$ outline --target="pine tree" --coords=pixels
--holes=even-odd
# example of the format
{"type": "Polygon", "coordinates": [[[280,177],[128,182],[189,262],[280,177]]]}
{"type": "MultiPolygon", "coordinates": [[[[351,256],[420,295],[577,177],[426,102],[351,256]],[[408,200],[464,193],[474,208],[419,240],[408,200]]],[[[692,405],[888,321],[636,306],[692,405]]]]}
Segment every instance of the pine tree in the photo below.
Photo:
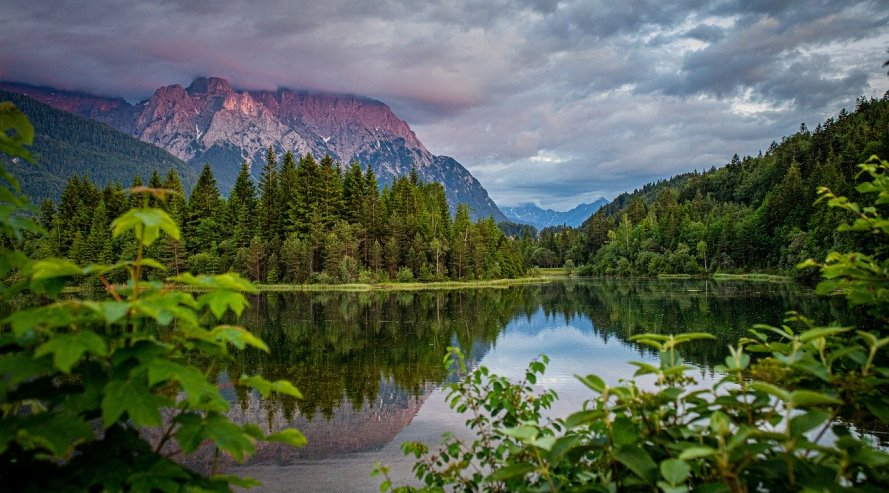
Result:
{"type": "Polygon", "coordinates": [[[281,191],[279,183],[279,174],[277,166],[277,159],[272,147],[270,146],[266,155],[266,160],[260,176],[259,189],[260,196],[258,225],[261,238],[267,243],[280,237],[282,204],[281,191]]]}
{"type": "Polygon", "coordinates": [[[340,217],[340,213],[343,207],[342,192],[342,179],[340,166],[334,163],[333,158],[328,154],[321,161],[319,167],[319,186],[317,200],[321,223],[325,229],[332,227],[340,217]]]}
{"type": "Polygon", "coordinates": [[[255,220],[256,214],[256,190],[250,174],[250,165],[245,161],[242,165],[231,193],[226,210],[225,228],[231,232],[235,248],[248,246],[252,239],[256,228],[255,220]]]}
{"type": "Polygon", "coordinates": [[[302,238],[307,238],[310,234],[312,218],[318,207],[317,201],[320,172],[319,167],[310,153],[301,159],[296,171],[296,182],[285,228],[286,233],[296,233],[302,238]]]}
{"type": "Polygon", "coordinates": [[[188,200],[183,232],[188,252],[192,254],[207,250],[211,246],[219,242],[221,229],[217,220],[223,205],[218,189],[209,164],[205,164],[194,188],[188,200]]]}
{"type": "Polygon", "coordinates": [[[366,198],[366,187],[365,178],[361,170],[359,163],[353,161],[350,165],[345,174],[343,181],[343,219],[352,224],[360,223],[363,210],[365,206],[366,198]]]}
{"type": "Polygon", "coordinates": [[[296,161],[292,152],[288,151],[284,156],[279,177],[279,198],[281,206],[280,217],[280,236],[287,237],[286,232],[291,231],[291,218],[294,213],[295,202],[299,179],[296,161]]]}
{"type": "MultiPolygon", "coordinates": [[[[365,198],[364,203],[361,208],[361,215],[360,219],[361,229],[364,238],[362,243],[364,247],[364,259],[365,263],[370,263],[370,254],[368,251],[368,246],[378,243],[381,237],[380,226],[380,202],[378,186],[376,178],[372,169],[369,165],[365,172],[365,198]]],[[[380,269],[379,263],[374,269],[380,269]]]]}
{"type": "Polygon", "coordinates": [[[453,237],[451,243],[452,247],[452,271],[457,279],[465,279],[468,275],[470,256],[470,232],[472,224],[470,222],[468,206],[462,203],[458,205],[454,224],[453,237]]]}
{"type": "Polygon", "coordinates": [[[162,184],[162,188],[170,191],[164,202],[163,207],[181,226],[184,217],[186,206],[186,195],[179,175],[174,169],[170,169],[167,174],[162,184]]]}
{"type": "Polygon", "coordinates": [[[98,206],[94,209],[93,218],[89,234],[81,254],[80,262],[106,263],[110,263],[114,260],[111,255],[112,249],[110,222],[104,202],[100,200],[98,206]]]}

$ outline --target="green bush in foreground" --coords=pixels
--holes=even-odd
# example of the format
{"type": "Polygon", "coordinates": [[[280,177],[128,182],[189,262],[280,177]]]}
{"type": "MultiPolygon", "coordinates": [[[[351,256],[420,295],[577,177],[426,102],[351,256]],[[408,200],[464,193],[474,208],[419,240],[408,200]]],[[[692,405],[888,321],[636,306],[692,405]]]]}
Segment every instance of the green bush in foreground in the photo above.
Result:
{"type": "MultiPolygon", "coordinates": [[[[14,281],[0,286],[4,299],[28,295],[47,301],[14,312],[0,323],[0,491],[109,491],[231,491],[231,486],[251,486],[252,480],[216,474],[202,475],[176,462],[205,445],[241,461],[254,452],[256,441],[273,441],[299,446],[306,440],[296,429],[266,435],[257,425],[238,425],[227,419],[228,404],[214,383],[216,368],[233,351],[252,346],[268,352],[266,344],[239,326],[212,324],[230,310],[239,315],[247,305],[244,292],[255,292],[254,286],[236,275],[198,276],[187,274],[170,278],[172,282],[190,286],[195,292],[184,292],[159,282],[144,281],[146,270],[163,268],[160,263],[143,255],[163,232],[178,241],[179,229],[166,211],[147,207],[131,209],[112,223],[114,237],[126,237],[135,242],[135,258],[110,265],[94,264],[82,267],[63,259],[30,260],[16,248],[24,235],[39,231],[15,179],[0,167],[3,177],[12,189],[0,186],[0,278],[14,281]],[[68,282],[86,277],[97,278],[105,288],[106,298],[84,299],[59,295],[68,282]],[[119,271],[127,272],[128,282],[120,288],[106,280],[119,271]]],[[[15,159],[31,159],[24,147],[32,142],[34,128],[11,103],[0,103],[0,150],[15,159]]],[[[277,392],[299,397],[299,393],[288,381],[269,382],[257,376],[229,376],[236,385],[252,387],[264,395],[277,392]]],[[[134,194],[162,196],[164,190],[133,189],[134,194]]]]}
{"type": "MultiPolygon", "coordinates": [[[[889,264],[884,253],[873,256],[859,253],[831,253],[820,267],[824,281],[818,286],[819,293],[845,296],[850,304],[868,310],[874,324],[868,331],[834,325],[820,326],[799,314],[791,313],[782,327],[756,326],[738,343],[718,371],[724,376],[709,389],[695,385],[694,370],[683,363],[679,349],[684,342],[713,337],[708,334],[642,335],[633,338],[659,350],[659,364],[637,363],[636,376],[654,377],[653,388],[640,388],[631,380],[612,387],[595,374],[579,378],[595,394],[580,410],[564,419],[546,419],[542,413],[556,397],[552,392],[535,393],[533,385],[545,367],[546,360],[532,362],[522,382],[513,383],[481,367],[467,374],[460,351],[453,349],[445,364],[455,361],[460,380],[450,386],[450,407],[469,415],[466,423],[478,436],[470,444],[447,434],[437,450],[416,442],[403,445],[404,451],[417,457],[413,470],[423,486],[392,486],[386,467],[378,465],[375,473],[385,476],[380,490],[397,492],[478,491],[512,492],[579,491],[636,491],[674,493],[686,492],[885,491],[889,488],[889,456],[866,431],[885,429],[889,421],[889,333],[889,264]]],[[[849,210],[856,218],[840,230],[878,235],[884,242],[889,233],[889,221],[882,215],[889,200],[889,163],[873,159],[860,167],[871,179],[857,187],[862,194],[877,194],[873,206],[862,207],[821,188],[819,194],[829,205],[849,210]]],[[[820,265],[810,260],[800,266],[820,265]]]]}

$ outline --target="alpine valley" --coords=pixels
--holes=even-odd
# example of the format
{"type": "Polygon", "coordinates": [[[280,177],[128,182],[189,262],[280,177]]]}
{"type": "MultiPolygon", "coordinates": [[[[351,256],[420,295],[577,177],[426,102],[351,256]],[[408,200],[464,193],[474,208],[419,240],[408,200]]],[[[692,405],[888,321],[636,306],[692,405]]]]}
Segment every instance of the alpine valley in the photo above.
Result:
{"type": "MultiPolygon", "coordinates": [[[[165,150],[197,170],[205,163],[209,163],[223,193],[227,194],[234,184],[242,162],[261,163],[270,146],[278,155],[290,150],[301,155],[309,153],[319,158],[328,154],[345,165],[354,160],[374,171],[381,186],[391,184],[396,177],[408,175],[414,167],[423,181],[442,183],[452,212],[458,203],[467,204],[474,219],[492,216],[499,222],[507,219],[479,182],[458,162],[450,157],[432,155],[412,130],[382,102],[361,96],[280,89],[275,91],[235,89],[225,79],[198,77],[186,88],[177,84],[161,87],[147,100],[133,104],[121,98],[111,98],[10,82],[0,82],[0,89],[24,95],[57,109],[101,122],[119,131],[165,150]]],[[[252,173],[258,178],[261,165],[252,166],[252,173]]]]}

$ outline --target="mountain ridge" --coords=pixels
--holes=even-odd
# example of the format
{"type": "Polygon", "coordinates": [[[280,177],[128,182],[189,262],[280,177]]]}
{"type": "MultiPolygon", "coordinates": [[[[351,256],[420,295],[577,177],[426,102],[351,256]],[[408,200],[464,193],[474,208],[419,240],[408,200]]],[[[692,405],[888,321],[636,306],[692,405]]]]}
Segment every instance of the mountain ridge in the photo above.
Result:
{"type": "Polygon", "coordinates": [[[157,171],[162,178],[171,169],[175,170],[180,176],[184,186],[189,187],[196,182],[197,174],[187,164],[164,150],[134,138],[105,124],[58,109],[22,94],[5,91],[0,87],[0,100],[8,100],[14,103],[29,119],[36,130],[33,151],[37,161],[36,166],[12,160],[10,170],[21,182],[23,192],[36,202],[46,198],[58,200],[68,178],[89,174],[98,185],[109,185],[117,182],[124,186],[129,186],[137,175],[146,181],[152,172],[157,171]]]}
{"type": "MultiPolygon", "coordinates": [[[[56,108],[99,121],[148,143],[158,146],[194,167],[209,161],[223,193],[231,188],[243,160],[261,163],[269,146],[279,155],[289,150],[302,155],[309,153],[319,157],[328,154],[345,165],[356,158],[363,167],[372,167],[381,186],[389,184],[397,177],[407,175],[415,167],[423,180],[443,183],[452,212],[460,201],[468,204],[475,218],[492,215],[498,222],[507,219],[479,182],[454,158],[433,155],[420,141],[407,123],[402,120],[383,102],[363,96],[288,89],[264,90],[235,89],[227,80],[217,77],[198,77],[187,87],[175,84],[160,87],[146,100],[132,104],[121,98],[112,98],[19,83],[1,82],[0,88],[24,94],[56,108]]],[[[261,166],[253,166],[253,172],[257,177],[261,166]]]]}
{"type": "Polygon", "coordinates": [[[609,203],[603,196],[591,203],[582,203],[567,211],[556,211],[552,209],[544,209],[530,202],[514,207],[506,207],[500,208],[510,221],[532,225],[539,229],[549,227],[566,225],[577,228],[600,208],[609,203]]]}

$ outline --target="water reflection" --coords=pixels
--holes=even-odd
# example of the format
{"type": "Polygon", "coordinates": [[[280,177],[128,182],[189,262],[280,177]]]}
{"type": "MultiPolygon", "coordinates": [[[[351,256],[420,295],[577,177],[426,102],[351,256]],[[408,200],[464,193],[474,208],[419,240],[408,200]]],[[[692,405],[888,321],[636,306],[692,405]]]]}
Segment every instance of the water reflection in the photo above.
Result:
{"type": "Polygon", "coordinates": [[[688,345],[684,354],[705,375],[725,358],[727,345],[737,340],[753,323],[780,323],[786,311],[793,308],[823,321],[842,316],[842,310],[791,285],[702,281],[623,281],[595,280],[495,289],[419,292],[317,293],[270,293],[257,296],[241,322],[263,338],[272,349],[271,356],[257,351],[245,352],[225,370],[225,374],[257,373],[269,379],[289,379],[305,394],[303,400],[277,396],[267,400],[244,392],[232,394],[234,420],[254,422],[272,430],[294,425],[305,432],[311,445],[298,451],[271,446],[259,451],[253,462],[283,464],[300,459],[328,458],[383,448],[408,424],[431,392],[448,377],[441,363],[447,346],[460,345],[473,363],[481,361],[496,371],[518,376],[529,360],[544,351],[554,360],[543,382],[561,392],[564,406],[577,406],[586,396],[572,376],[576,373],[599,373],[612,380],[633,375],[629,360],[652,357],[650,350],[627,342],[631,335],[646,332],[707,331],[719,340],[688,345]]]}

